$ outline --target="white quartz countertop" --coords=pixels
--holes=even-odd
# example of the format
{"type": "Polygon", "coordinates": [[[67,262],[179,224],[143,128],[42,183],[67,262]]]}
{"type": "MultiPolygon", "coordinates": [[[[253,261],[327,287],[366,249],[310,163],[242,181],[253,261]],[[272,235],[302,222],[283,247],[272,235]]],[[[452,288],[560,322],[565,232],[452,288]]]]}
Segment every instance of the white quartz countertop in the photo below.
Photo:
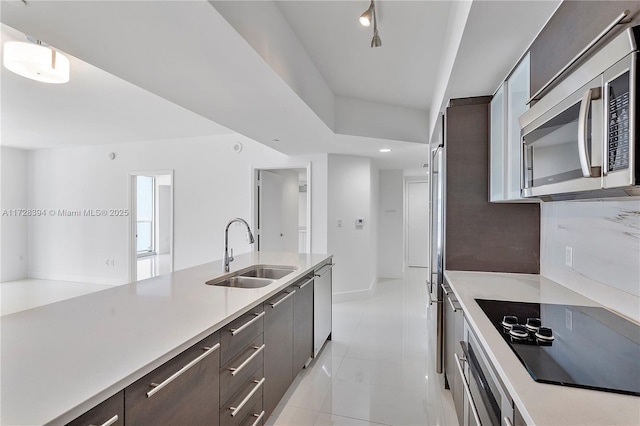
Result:
{"type": "Polygon", "coordinates": [[[237,256],[231,267],[231,272],[256,264],[293,266],[298,268],[295,272],[263,288],[249,289],[204,285],[206,281],[223,275],[221,261],[214,262],[1,317],[0,425],[64,424],[116,393],[181,352],[273,295],[326,261],[331,256],[283,253],[254,252],[237,256]]]}
{"type": "Polygon", "coordinates": [[[601,306],[592,300],[578,294],[542,276],[536,275],[478,272],[446,271],[445,276],[465,313],[465,317],[477,336],[524,419],[530,425],[640,425],[640,397],[535,382],[517,357],[475,301],[475,298],[542,303],[565,304],[587,306],[601,306]]]}

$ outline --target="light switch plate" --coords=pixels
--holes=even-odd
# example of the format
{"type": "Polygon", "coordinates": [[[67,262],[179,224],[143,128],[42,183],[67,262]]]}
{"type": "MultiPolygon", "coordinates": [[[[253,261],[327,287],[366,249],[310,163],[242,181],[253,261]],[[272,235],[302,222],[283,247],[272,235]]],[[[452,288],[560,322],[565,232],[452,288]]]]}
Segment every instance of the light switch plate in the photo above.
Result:
{"type": "Polygon", "coordinates": [[[566,246],[565,249],[565,265],[571,267],[573,266],[573,255],[572,250],[573,250],[571,246],[566,246]]]}

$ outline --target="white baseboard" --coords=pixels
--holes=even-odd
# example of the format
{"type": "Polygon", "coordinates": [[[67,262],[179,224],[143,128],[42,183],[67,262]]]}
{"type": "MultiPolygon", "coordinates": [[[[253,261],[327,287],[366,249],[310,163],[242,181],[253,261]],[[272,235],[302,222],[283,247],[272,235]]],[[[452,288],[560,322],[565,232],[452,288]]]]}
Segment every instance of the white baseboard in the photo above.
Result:
{"type": "Polygon", "coordinates": [[[128,280],[115,278],[104,277],[88,276],[68,274],[45,273],[41,272],[29,271],[28,278],[48,280],[58,281],[62,281],[108,285],[116,286],[128,283],[128,280]]]}
{"type": "Polygon", "coordinates": [[[378,276],[372,280],[372,281],[368,289],[359,290],[337,293],[333,293],[332,298],[332,303],[337,303],[350,301],[364,299],[371,297],[374,291],[378,281],[378,276]]]}

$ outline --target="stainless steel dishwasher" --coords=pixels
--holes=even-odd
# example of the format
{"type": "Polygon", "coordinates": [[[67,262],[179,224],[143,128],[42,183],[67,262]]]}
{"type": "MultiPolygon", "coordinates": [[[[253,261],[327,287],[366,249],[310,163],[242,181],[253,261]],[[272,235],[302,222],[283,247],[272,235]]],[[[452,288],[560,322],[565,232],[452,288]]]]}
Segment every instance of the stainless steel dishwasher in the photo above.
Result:
{"type": "Polygon", "coordinates": [[[326,340],[331,338],[332,326],[332,269],[334,265],[331,260],[321,267],[315,272],[314,287],[314,338],[313,357],[317,357],[326,340]]]}

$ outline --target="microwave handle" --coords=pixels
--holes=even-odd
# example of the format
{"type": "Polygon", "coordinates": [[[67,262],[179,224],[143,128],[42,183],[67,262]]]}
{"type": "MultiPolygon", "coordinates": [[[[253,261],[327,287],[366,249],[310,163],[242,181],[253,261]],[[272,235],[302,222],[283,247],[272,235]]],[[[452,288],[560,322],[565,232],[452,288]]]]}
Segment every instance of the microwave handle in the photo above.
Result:
{"type": "Polygon", "coordinates": [[[600,98],[601,94],[601,88],[597,88],[589,88],[584,94],[581,103],[578,120],[578,148],[579,156],[582,172],[584,177],[600,177],[600,167],[592,167],[591,164],[590,154],[587,146],[588,136],[587,115],[592,101],[600,98]]]}

